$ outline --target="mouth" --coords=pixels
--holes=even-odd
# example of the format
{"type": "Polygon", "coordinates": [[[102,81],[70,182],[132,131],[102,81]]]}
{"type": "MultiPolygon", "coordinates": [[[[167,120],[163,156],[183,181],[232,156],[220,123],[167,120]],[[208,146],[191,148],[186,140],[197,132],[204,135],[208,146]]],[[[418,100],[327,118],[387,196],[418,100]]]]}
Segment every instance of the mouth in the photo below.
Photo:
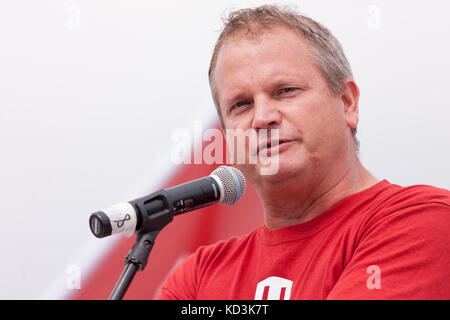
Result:
{"type": "Polygon", "coordinates": [[[262,143],[258,146],[257,151],[258,156],[261,152],[265,153],[269,156],[273,153],[282,150],[279,148],[281,148],[290,143],[294,141],[293,140],[283,139],[279,139],[281,140],[276,140],[262,143]]]}

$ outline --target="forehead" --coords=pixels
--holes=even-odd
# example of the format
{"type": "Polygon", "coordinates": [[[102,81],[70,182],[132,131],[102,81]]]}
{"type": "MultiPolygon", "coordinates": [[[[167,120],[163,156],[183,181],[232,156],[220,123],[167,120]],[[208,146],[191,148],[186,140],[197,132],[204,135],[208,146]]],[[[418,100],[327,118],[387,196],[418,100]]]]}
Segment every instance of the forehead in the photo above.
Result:
{"type": "Polygon", "coordinates": [[[261,84],[266,81],[286,80],[290,78],[304,78],[310,76],[318,71],[311,53],[310,45],[295,31],[286,27],[280,27],[276,26],[268,30],[263,30],[256,36],[249,37],[243,32],[239,32],[226,40],[218,55],[214,75],[214,80],[217,89],[216,93],[221,105],[225,96],[230,95],[231,91],[241,90],[244,86],[261,84]]]}

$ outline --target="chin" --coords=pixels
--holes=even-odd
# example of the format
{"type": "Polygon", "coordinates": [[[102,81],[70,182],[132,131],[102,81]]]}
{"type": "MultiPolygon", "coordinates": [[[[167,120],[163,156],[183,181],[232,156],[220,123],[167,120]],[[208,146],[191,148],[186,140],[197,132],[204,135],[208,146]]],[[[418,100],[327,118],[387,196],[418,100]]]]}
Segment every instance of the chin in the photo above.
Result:
{"type": "Polygon", "coordinates": [[[292,179],[301,177],[303,171],[304,171],[298,162],[294,163],[290,161],[288,162],[280,161],[277,163],[273,163],[269,166],[253,165],[238,166],[238,169],[240,169],[251,183],[255,186],[262,186],[270,184],[272,186],[276,184],[281,185],[289,183],[292,179]]]}
{"type": "Polygon", "coordinates": [[[286,183],[293,178],[299,177],[301,175],[302,171],[301,167],[297,164],[296,165],[292,164],[280,163],[280,164],[277,169],[277,170],[269,174],[261,174],[260,176],[262,180],[266,181],[271,184],[276,183],[286,183]]]}

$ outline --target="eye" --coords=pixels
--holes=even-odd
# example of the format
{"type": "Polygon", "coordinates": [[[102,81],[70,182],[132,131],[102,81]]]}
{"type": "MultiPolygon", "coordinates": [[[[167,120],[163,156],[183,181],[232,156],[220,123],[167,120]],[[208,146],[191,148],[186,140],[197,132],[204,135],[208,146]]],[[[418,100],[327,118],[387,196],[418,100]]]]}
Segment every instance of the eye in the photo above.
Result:
{"type": "Polygon", "coordinates": [[[296,90],[297,90],[297,88],[291,87],[286,87],[288,88],[283,88],[278,91],[279,94],[287,93],[292,92],[296,90]]]}
{"type": "Polygon", "coordinates": [[[248,101],[240,101],[234,104],[230,107],[230,111],[235,110],[233,109],[239,108],[249,103],[248,101]]]}

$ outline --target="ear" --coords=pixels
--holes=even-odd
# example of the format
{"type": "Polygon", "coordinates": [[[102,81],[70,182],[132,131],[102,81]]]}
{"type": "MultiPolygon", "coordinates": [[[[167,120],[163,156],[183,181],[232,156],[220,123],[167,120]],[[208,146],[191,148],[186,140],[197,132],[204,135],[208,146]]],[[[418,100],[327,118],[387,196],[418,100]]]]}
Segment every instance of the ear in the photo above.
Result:
{"type": "Polygon", "coordinates": [[[359,111],[358,104],[360,92],[358,86],[352,78],[346,78],[342,83],[342,90],[341,99],[344,105],[344,109],[347,125],[350,128],[356,128],[358,123],[359,117],[359,111]]]}

